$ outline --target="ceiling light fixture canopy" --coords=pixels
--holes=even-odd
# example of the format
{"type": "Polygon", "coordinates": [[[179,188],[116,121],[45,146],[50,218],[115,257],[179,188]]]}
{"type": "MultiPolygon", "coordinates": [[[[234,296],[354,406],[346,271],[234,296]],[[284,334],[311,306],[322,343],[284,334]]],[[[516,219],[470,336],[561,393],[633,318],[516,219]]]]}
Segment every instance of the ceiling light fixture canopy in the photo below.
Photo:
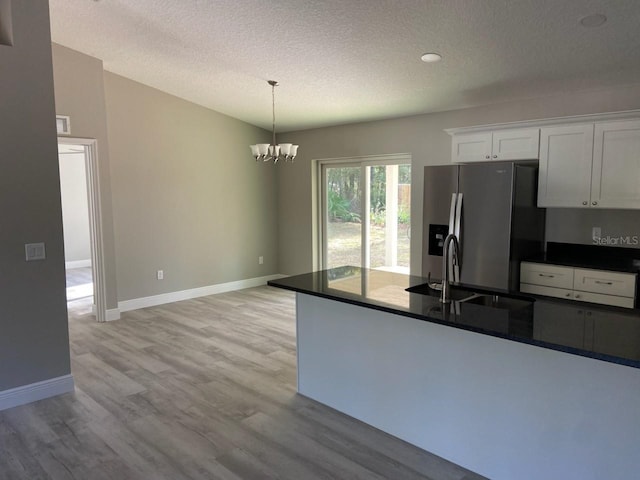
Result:
{"type": "Polygon", "coordinates": [[[442,56],[439,54],[434,52],[430,52],[422,55],[421,58],[422,61],[428,63],[433,63],[438,62],[442,60],[442,56]]]}
{"type": "Polygon", "coordinates": [[[589,28],[598,27],[606,23],[607,19],[606,15],[600,14],[592,14],[583,17],[579,19],[579,23],[583,26],[589,28]]]}
{"type": "Polygon", "coordinates": [[[268,82],[272,89],[272,144],[260,144],[250,145],[251,152],[256,161],[262,160],[266,162],[273,160],[274,164],[281,160],[293,162],[298,150],[298,146],[290,143],[276,144],[275,121],[275,87],[278,86],[278,82],[270,79],[268,82]]]}

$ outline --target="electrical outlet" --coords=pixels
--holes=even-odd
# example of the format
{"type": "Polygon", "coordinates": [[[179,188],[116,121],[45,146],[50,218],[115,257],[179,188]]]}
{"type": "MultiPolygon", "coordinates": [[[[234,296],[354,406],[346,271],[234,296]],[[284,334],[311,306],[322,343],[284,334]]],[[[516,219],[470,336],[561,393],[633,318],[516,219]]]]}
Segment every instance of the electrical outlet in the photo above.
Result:
{"type": "Polygon", "coordinates": [[[163,280],[164,276],[164,274],[163,270],[157,270],[157,279],[159,280],[163,280]]]}
{"type": "Polygon", "coordinates": [[[259,266],[260,264],[261,266],[264,262],[264,258],[263,256],[259,256],[258,259],[259,266]]]}

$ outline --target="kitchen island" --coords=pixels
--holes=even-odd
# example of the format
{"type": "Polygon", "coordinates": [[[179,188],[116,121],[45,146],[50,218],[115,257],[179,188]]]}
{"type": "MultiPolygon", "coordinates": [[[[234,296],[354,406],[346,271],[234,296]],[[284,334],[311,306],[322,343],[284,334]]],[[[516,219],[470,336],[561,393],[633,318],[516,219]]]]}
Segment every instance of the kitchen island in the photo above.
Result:
{"type": "Polygon", "coordinates": [[[426,282],[422,278],[349,266],[272,281],[271,286],[297,291],[298,392],[492,479],[632,479],[640,469],[640,339],[639,335],[640,315],[636,310],[589,308],[600,315],[590,319],[563,321],[565,309],[577,307],[566,302],[541,299],[515,299],[505,308],[458,301],[443,307],[435,296],[405,291],[426,282]],[[596,322],[614,322],[611,328],[596,327],[596,322]]]}

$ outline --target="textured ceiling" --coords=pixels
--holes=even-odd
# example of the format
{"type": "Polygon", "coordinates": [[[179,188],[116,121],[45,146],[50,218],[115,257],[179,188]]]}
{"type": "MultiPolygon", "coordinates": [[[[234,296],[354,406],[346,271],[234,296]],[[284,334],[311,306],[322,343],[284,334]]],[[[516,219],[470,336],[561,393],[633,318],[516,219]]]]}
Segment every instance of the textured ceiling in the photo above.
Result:
{"type": "Polygon", "coordinates": [[[190,0],[50,0],[53,41],[103,60],[105,69],[261,127],[271,129],[271,92],[266,80],[275,79],[281,84],[276,90],[276,113],[279,132],[460,108],[567,91],[640,83],[640,0],[190,0]],[[609,20],[598,28],[584,28],[577,20],[592,13],[604,13],[609,20]],[[439,64],[425,64],[419,60],[422,53],[436,51],[445,57],[439,64]]]}

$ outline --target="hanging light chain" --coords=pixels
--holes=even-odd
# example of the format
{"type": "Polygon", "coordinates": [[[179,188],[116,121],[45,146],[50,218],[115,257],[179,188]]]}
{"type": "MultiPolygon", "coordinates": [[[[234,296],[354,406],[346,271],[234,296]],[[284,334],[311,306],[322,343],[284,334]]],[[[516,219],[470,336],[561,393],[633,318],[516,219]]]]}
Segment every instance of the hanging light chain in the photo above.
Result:
{"type": "Polygon", "coordinates": [[[275,87],[277,86],[277,82],[273,81],[269,81],[272,87],[272,125],[273,143],[274,149],[276,145],[275,123],[275,87]]]}

